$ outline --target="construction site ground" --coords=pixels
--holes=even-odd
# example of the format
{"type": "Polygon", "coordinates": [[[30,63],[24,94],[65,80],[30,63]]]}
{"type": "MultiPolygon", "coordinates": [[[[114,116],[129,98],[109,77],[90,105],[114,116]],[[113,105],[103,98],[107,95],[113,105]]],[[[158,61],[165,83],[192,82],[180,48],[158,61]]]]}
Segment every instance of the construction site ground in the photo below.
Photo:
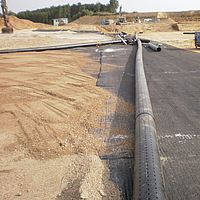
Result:
{"type": "MultiPolygon", "coordinates": [[[[121,189],[113,181],[105,159],[100,159],[99,155],[106,155],[107,150],[105,140],[108,134],[106,130],[97,135],[94,130],[101,130],[106,125],[100,120],[106,116],[106,102],[111,100],[118,103],[118,113],[124,112],[130,114],[135,110],[132,102],[127,103],[117,96],[113,97],[113,92],[97,86],[97,77],[92,74],[100,69],[99,56],[95,60],[90,52],[76,51],[46,51],[42,52],[0,54],[0,155],[0,165],[1,199],[81,199],[121,199],[121,189]]],[[[66,28],[72,31],[48,32],[34,32],[33,29],[51,29],[52,27],[27,22],[15,20],[16,27],[21,27],[12,34],[0,34],[0,49],[5,49],[46,46],[76,43],[96,42],[115,39],[107,35],[114,32],[115,27],[104,27],[93,25],[87,25],[69,24],[66,28]],[[105,34],[90,33],[75,33],[80,30],[105,32],[105,34]]],[[[138,29],[131,25],[120,27],[121,31],[134,35],[140,28],[143,33],[139,37],[156,41],[162,44],[162,48],[166,48],[166,43],[176,47],[194,51],[200,53],[199,49],[194,49],[194,35],[183,35],[183,31],[188,31],[190,23],[185,25],[180,31],[176,31],[171,28],[171,22],[166,24],[161,22],[159,30],[151,28],[152,24],[145,28],[143,23],[138,29]]],[[[113,139],[123,134],[123,128],[112,132],[113,139]]],[[[118,63],[108,63],[108,66],[120,71],[118,63]]],[[[113,114],[116,110],[116,104],[110,108],[113,114]]],[[[131,77],[132,73],[126,73],[131,77]]],[[[126,146],[130,149],[134,147],[126,146]]]]}

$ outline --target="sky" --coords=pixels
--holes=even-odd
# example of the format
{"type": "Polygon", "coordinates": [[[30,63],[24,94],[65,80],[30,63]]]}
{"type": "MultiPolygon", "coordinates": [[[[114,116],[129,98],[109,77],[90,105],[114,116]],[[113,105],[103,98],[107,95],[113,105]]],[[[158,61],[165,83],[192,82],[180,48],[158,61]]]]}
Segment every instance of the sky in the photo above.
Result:
{"type": "MultiPolygon", "coordinates": [[[[137,1],[131,0],[118,0],[120,6],[121,4],[122,6],[122,11],[129,12],[137,11],[138,12],[158,12],[183,11],[196,10],[200,10],[200,0],[141,0],[137,1]]],[[[110,0],[7,0],[8,11],[12,10],[15,14],[22,11],[31,10],[29,11],[47,7],[48,8],[52,6],[64,5],[68,4],[73,5],[71,4],[76,4],[81,1],[81,4],[97,4],[95,3],[99,2],[102,4],[108,4],[110,0]]],[[[118,7],[117,12],[119,12],[119,8],[118,7]]]]}

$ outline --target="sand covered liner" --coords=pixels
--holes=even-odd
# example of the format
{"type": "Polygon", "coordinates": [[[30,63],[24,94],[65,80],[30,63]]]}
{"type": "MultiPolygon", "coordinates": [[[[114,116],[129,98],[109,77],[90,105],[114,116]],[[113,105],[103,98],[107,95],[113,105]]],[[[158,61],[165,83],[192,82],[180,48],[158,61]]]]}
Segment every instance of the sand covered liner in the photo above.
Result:
{"type": "Polygon", "coordinates": [[[109,171],[105,163],[101,161],[98,155],[104,151],[105,147],[103,135],[101,137],[88,133],[92,130],[100,127],[99,119],[104,115],[104,108],[106,100],[110,97],[110,93],[100,88],[96,88],[96,79],[82,72],[81,68],[87,64],[93,66],[98,65],[91,60],[84,58],[84,54],[61,51],[48,51],[44,52],[4,54],[0,55],[0,94],[0,152],[1,156],[0,169],[1,192],[3,199],[31,199],[35,198],[44,199],[79,199],[82,197],[92,199],[120,199],[120,190],[110,180],[110,176],[109,171]]]}

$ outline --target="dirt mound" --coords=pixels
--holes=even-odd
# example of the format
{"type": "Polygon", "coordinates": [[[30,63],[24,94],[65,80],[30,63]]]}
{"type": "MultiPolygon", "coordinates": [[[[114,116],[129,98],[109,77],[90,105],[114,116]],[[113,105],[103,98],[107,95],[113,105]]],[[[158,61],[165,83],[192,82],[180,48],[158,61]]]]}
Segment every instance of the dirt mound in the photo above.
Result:
{"type": "MultiPolygon", "coordinates": [[[[73,22],[79,24],[96,25],[100,25],[101,23],[101,21],[112,20],[116,22],[117,20],[118,15],[116,14],[114,15],[106,15],[102,16],[98,15],[99,16],[85,16],[78,19],[73,22]]],[[[144,18],[149,18],[156,19],[157,13],[157,12],[155,13],[125,13],[127,22],[135,22],[135,18],[139,16],[142,21],[143,21],[144,18]]]]}
{"type": "Polygon", "coordinates": [[[5,55],[0,55],[1,77],[0,85],[1,89],[0,104],[0,152],[1,160],[0,164],[1,170],[1,174],[0,181],[3,185],[0,189],[3,199],[15,200],[19,195],[21,199],[34,199],[35,195],[42,199],[79,199],[85,197],[89,199],[103,199],[103,197],[110,199],[120,199],[120,191],[110,180],[110,174],[105,162],[100,159],[98,154],[104,150],[105,145],[103,137],[90,133],[90,130],[99,128],[104,125],[99,120],[105,113],[104,109],[106,100],[110,97],[110,93],[102,89],[96,87],[96,79],[81,71],[82,66],[89,65],[99,68],[99,63],[95,64],[92,60],[83,57],[83,54],[64,51],[49,51],[47,52],[20,53],[5,55]]]}
{"type": "Polygon", "coordinates": [[[167,19],[168,17],[168,15],[167,14],[162,12],[158,12],[157,18],[163,19],[167,19]]]}
{"type": "Polygon", "coordinates": [[[200,11],[190,11],[186,12],[181,12],[173,13],[173,12],[171,13],[167,13],[169,17],[170,17],[176,21],[178,22],[195,21],[197,22],[200,21],[200,11]]]}
{"type": "MultiPolygon", "coordinates": [[[[112,19],[114,19],[118,16],[114,15],[110,15],[108,16],[85,16],[78,19],[64,26],[62,26],[62,29],[68,29],[74,31],[100,31],[107,34],[108,33],[115,33],[115,29],[118,28],[122,31],[129,33],[130,35],[134,35],[136,31],[137,32],[143,31],[141,32],[149,31],[156,32],[160,31],[163,32],[174,31],[173,25],[177,23],[172,19],[171,18],[162,20],[160,22],[146,23],[140,23],[142,24],[135,23],[128,25],[118,26],[120,25],[107,25],[105,26],[97,25],[97,21],[99,24],[101,20],[106,20],[107,18],[112,19]]],[[[16,30],[27,29],[37,28],[40,29],[46,29],[50,28],[52,29],[61,28],[59,27],[52,26],[45,24],[39,23],[35,23],[28,20],[22,19],[20,19],[14,16],[10,16],[9,18],[12,25],[16,30]]],[[[1,18],[0,21],[0,26],[3,26],[3,18],[1,18]]],[[[127,16],[132,16],[132,20],[133,20],[133,16],[131,14],[127,14],[127,16]]]]}
{"type": "MultiPolygon", "coordinates": [[[[189,11],[187,12],[160,12],[144,13],[140,13],[136,12],[132,13],[122,13],[127,16],[126,17],[127,22],[136,22],[135,18],[138,17],[139,17],[141,21],[142,21],[147,18],[155,19],[159,18],[160,19],[166,19],[171,18],[175,21],[177,22],[184,21],[200,21],[200,11],[189,11]]],[[[116,14],[114,15],[107,15],[89,16],[85,16],[78,19],[73,22],[74,23],[78,24],[97,25],[101,25],[101,21],[104,21],[109,19],[114,21],[118,21],[117,20],[118,15],[116,14]]]]}
{"type": "MultiPolygon", "coordinates": [[[[200,11],[189,11],[187,12],[165,13],[161,12],[143,13],[125,13],[127,21],[130,24],[125,26],[120,26],[121,31],[125,31],[132,34],[139,31],[148,31],[159,32],[157,31],[165,32],[177,30],[198,30],[200,15],[200,11]],[[134,22],[136,17],[140,17],[141,22],[146,18],[156,19],[158,18],[163,19],[159,22],[153,23],[146,23],[136,24],[131,23],[134,22]],[[186,29],[184,27],[184,23],[182,26],[182,22],[189,22],[191,23],[186,25],[186,29]],[[198,24],[193,28],[191,24],[194,22],[198,24]],[[177,27],[177,23],[179,24],[177,27]]],[[[100,31],[106,33],[115,33],[116,25],[108,26],[101,26],[101,22],[109,19],[115,21],[117,20],[118,15],[116,14],[114,15],[108,15],[100,16],[102,15],[94,16],[85,16],[78,19],[62,27],[62,29],[69,29],[73,31],[100,31]]],[[[57,27],[40,23],[35,23],[29,20],[21,19],[14,16],[9,16],[10,22],[11,24],[16,30],[36,28],[41,29],[49,28],[54,29],[59,28],[57,27]]],[[[0,18],[0,27],[4,27],[4,22],[3,18],[0,18]]]]}
{"type": "Polygon", "coordinates": [[[196,31],[200,31],[200,21],[187,21],[185,22],[179,22],[178,25],[180,31],[191,31],[189,32],[196,31]]]}
{"type": "Polygon", "coordinates": [[[106,16],[85,16],[81,17],[78,19],[74,21],[74,23],[79,24],[95,25],[100,25],[102,20],[103,21],[110,19],[115,20],[117,19],[117,16],[115,15],[108,15],[106,16]]]}
{"type": "Polygon", "coordinates": [[[70,23],[70,24],[63,26],[62,27],[62,28],[71,30],[72,31],[98,31],[97,27],[95,26],[97,25],[81,25],[73,23],[70,23]]]}
{"type": "Polygon", "coordinates": [[[77,26],[79,24],[72,22],[65,25],[66,26],[77,26]]]}
{"type": "MultiPolygon", "coordinates": [[[[9,20],[13,28],[15,28],[17,30],[25,29],[40,28],[50,27],[50,25],[39,23],[35,23],[29,20],[21,19],[18,18],[14,16],[9,16],[9,20]]],[[[4,25],[4,19],[2,18],[0,18],[0,27],[3,27],[4,25]]]]}
{"type": "Polygon", "coordinates": [[[85,16],[78,19],[72,23],[76,23],[76,26],[70,27],[70,23],[68,26],[70,30],[85,30],[83,29],[91,30],[98,30],[102,32],[107,34],[110,33],[115,33],[116,28],[118,28],[120,32],[124,31],[131,35],[135,35],[135,32],[140,32],[140,31],[144,32],[148,31],[157,32],[163,32],[176,31],[179,29],[178,28],[176,24],[178,23],[173,20],[174,19],[168,18],[166,13],[146,13],[146,15],[144,15],[144,13],[131,13],[127,14],[126,15],[127,21],[131,22],[127,25],[100,25],[100,22],[108,19],[115,20],[117,19],[117,15],[97,16],[85,16]],[[158,17],[162,18],[162,20],[157,22],[139,23],[130,23],[135,21],[135,17],[139,15],[141,20],[141,21],[145,18],[149,18],[156,19],[158,15],[158,17]],[[94,27],[96,24],[96,29],[94,27]]]}
{"type": "Polygon", "coordinates": [[[177,23],[174,20],[170,19],[166,19],[158,22],[140,23],[136,23],[129,25],[111,25],[97,26],[98,30],[107,34],[108,33],[115,33],[116,28],[120,29],[119,30],[119,32],[125,32],[131,35],[134,35],[136,31],[137,32],[168,32],[178,30],[174,28],[177,23]]]}
{"type": "MultiPolygon", "coordinates": [[[[86,74],[82,73],[80,68],[73,66],[83,66],[83,63],[90,62],[90,60],[79,57],[74,53],[69,54],[57,52],[46,52],[38,54],[24,54],[22,56],[14,54],[2,57],[5,59],[9,57],[15,59],[15,64],[11,67],[15,68],[14,73],[7,68],[12,66],[5,61],[0,63],[14,76],[10,77],[15,83],[11,88],[4,85],[0,102],[0,116],[1,126],[5,131],[9,129],[10,124],[6,123],[8,119],[14,125],[17,132],[12,133],[12,144],[3,143],[5,151],[12,151],[15,149],[19,149],[23,146],[27,151],[28,155],[38,159],[45,159],[54,158],[60,155],[71,155],[79,153],[87,153],[96,154],[104,149],[104,143],[102,139],[88,133],[89,129],[96,129],[99,125],[98,118],[105,113],[101,111],[105,101],[110,94],[95,87],[96,83],[95,79],[86,74]],[[19,85],[16,75],[20,72],[20,81],[19,85]],[[68,63],[68,68],[64,67],[62,63],[68,63]],[[31,61],[37,55],[37,60],[31,61]],[[51,58],[51,63],[52,67],[48,65],[51,58]],[[41,81],[45,79],[44,86],[41,81]],[[25,62],[27,67],[22,67],[25,62]],[[32,83],[32,78],[36,81],[32,83]],[[14,102],[16,106],[11,106],[14,102]],[[26,83],[27,78],[30,80],[26,83]],[[49,81],[47,84],[47,78],[49,81]]],[[[4,73],[0,73],[5,79],[4,73]]]]}

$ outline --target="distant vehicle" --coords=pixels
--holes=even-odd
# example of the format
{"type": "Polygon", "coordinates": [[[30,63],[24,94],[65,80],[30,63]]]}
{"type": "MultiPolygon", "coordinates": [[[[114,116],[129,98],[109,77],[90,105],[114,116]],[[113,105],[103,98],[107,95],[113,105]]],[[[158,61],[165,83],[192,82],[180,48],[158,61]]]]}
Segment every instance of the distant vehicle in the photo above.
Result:
{"type": "Polygon", "coordinates": [[[195,45],[196,49],[198,47],[200,47],[200,32],[195,32],[195,45]]]}
{"type": "Polygon", "coordinates": [[[103,21],[101,21],[101,25],[115,25],[116,24],[114,20],[110,19],[109,20],[103,21]]]}
{"type": "Polygon", "coordinates": [[[144,21],[144,23],[147,22],[151,22],[153,20],[149,18],[150,19],[144,19],[143,23],[144,21]]]}
{"type": "Polygon", "coordinates": [[[199,47],[200,47],[200,31],[196,31],[198,32],[183,32],[183,34],[194,34],[195,36],[195,40],[194,38],[195,42],[195,46],[196,48],[199,47]]]}

